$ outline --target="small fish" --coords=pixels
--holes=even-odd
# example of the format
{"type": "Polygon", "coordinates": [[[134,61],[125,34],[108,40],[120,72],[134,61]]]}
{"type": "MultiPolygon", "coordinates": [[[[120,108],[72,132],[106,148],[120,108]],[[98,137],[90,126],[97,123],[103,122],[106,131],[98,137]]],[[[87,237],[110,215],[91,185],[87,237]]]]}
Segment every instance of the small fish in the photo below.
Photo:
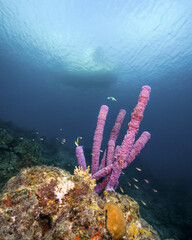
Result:
{"type": "Polygon", "coordinates": [[[142,199],[141,201],[144,206],[146,206],[147,205],[142,199]]]}
{"type": "Polygon", "coordinates": [[[155,192],[159,192],[155,189],[151,189],[155,192]]]}
{"type": "Polygon", "coordinates": [[[63,144],[67,141],[65,140],[67,139],[63,138],[62,137],[61,144],[63,144]]]}
{"type": "Polygon", "coordinates": [[[92,156],[95,156],[95,154],[91,153],[92,156]]]}
{"type": "Polygon", "coordinates": [[[79,144],[79,138],[78,136],[76,142],[75,140],[75,144],[78,148],[79,144]]]}
{"type": "Polygon", "coordinates": [[[125,175],[125,174],[122,170],[122,174],[125,175]]]}
{"type": "Polygon", "coordinates": [[[117,101],[114,97],[110,96],[111,97],[107,97],[108,100],[117,101]]]}
{"type": "Polygon", "coordinates": [[[131,186],[131,183],[128,182],[128,185],[131,186]]]}
{"type": "Polygon", "coordinates": [[[136,182],[137,182],[139,181],[135,178],[132,179],[136,182]]]}
{"type": "Polygon", "coordinates": [[[18,138],[21,140],[23,140],[23,137],[18,138]]]}
{"type": "Polygon", "coordinates": [[[68,164],[66,165],[71,166],[71,164],[68,164]]]}
{"type": "Polygon", "coordinates": [[[39,138],[41,142],[42,141],[45,139],[42,137],[39,138]]]}
{"type": "Polygon", "coordinates": [[[34,139],[31,140],[34,141],[34,139]]]}
{"type": "Polygon", "coordinates": [[[120,187],[121,192],[124,193],[124,191],[122,187],[120,187]]]}
{"type": "Polygon", "coordinates": [[[35,132],[38,136],[39,132],[38,131],[35,132]]]}
{"type": "Polygon", "coordinates": [[[78,148],[79,144],[79,139],[82,139],[82,137],[77,137],[77,141],[76,139],[75,144],[78,148]]]}
{"type": "Polygon", "coordinates": [[[61,131],[64,129],[60,128],[60,132],[61,131]]]}
{"type": "Polygon", "coordinates": [[[59,138],[56,138],[56,140],[59,140],[59,138]]]}
{"type": "Polygon", "coordinates": [[[137,190],[138,189],[140,188],[138,186],[134,184],[134,186],[137,190]]]}
{"type": "Polygon", "coordinates": [[[98,151],[103,152],[103,150],[100,150],[98,151]]]}
{"type": "Polygon", "coordinates": [[[143,171],[141,169],[136,167],[136,170],[141,171],[143,171]]]}
{"type": "Polygon", "coordinates": [[[149,180],[145,179],[144,180],[145,182],[149,184],[149,180]]]}

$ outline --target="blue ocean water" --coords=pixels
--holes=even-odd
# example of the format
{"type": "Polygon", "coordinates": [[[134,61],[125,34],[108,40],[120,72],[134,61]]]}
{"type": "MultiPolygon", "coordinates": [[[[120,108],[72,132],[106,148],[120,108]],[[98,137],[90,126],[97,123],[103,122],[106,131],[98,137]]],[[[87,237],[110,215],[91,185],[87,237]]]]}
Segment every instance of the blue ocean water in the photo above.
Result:
{"type": "MultiPolygon", "coordinates": [[[[143,201],[149,201],[147,210],[143,207],[141,211],[148,221],[155,225],[163,239],[168,238],[192,240],[190,229],[192,225],[191,207],[192,195],[192,176],[191,172],[192,148],[192,37],[192,2],[188,0],[169,0],[165,1],[157,0],[112,0],[82,1],[72,0],[68,1],[32,0],[0,1],[0,118],[6,121],[11,121],[19,127],[33,129],[48,138],[62,137],[66,139],[65,147],[76,150],[74,142],[78,136],[82,136],[81,144],[86,148],[91,148],[99,109],[102,104],[110,106],[104,135],[103,148],[107,143],[108,138],[118,112],[122,108],[126,109],[127,114],[123,124],[118,142],[120,144],[126,132],[131,113],[137,102],[142,85],[151,85],[152,91],[140,129],[139,135],[145,130],[150,132],[152,137],[137,159],[134,166],[142,166],[159,188],[158,195],[154,197],[146,188],[143,201]],[[115,97],[117,101],[108,100],[109,95],[115,97]],[[162,209],[162,216],[156,209],[162,209]],[[151,214],[148,218],[147,211],[151,214]]],[[[127,188],[127,193],[133,194],[136,199],[141,195],[127,188]]],[[[126,174],[135,177],[133,169],[127,169],[126,174]]]]}

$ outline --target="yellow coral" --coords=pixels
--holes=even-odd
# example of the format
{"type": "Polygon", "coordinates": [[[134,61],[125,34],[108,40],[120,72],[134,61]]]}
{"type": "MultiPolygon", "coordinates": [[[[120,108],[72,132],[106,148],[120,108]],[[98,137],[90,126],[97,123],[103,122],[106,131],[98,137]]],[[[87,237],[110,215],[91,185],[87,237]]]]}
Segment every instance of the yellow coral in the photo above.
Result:
{"type": "Polygon", "coordinates": [[[148,235],[151,236],[151,232],[150,232],[146,230],[141,228],[142,229],[138,228],[138,226],[136,224],[132,223],[129,228],[129,232],[128,230],[129,234],[129,238],[134,239],[140,232],[141,234],[144,233],[148,235]]]}
{"type": "Polygon", "coordinates": [[[84,180],[84,181],[88,183],[92,191],[93,191],[96,185],[96,180],[92,178],[92,175],[88,172],[90,171],[90,167],[88,166],[86,170],[84,171],[82,167],[78,166],[80,167],[75,167],[74,174],[75,175],[82,177],[84,180]]]}
{"type": "Polygon", "coordinates": [[[132,224],[131,223],[129,230],[129,237],[133,239],[135,237],[139,234],[139,230],[137,226],[138,225],[132,224]]]}
{"type": "Polygon", "coordinates": [[[105,204],[104,210],[107,210],[107,228],[110,233],[113,237],[115,239],[121,239],[125,234],[126,227],[126,223],[125,219],[121,210],[118,206],[118,205],[111,202],[105,204]]]}
{"type": "Polygon", "coordinates": [[[148,231],[144,229],[140,229],[140,231],[139,229],[140,233],[144,233],[150,236],[152,235],[151,232],[148,231]]]}

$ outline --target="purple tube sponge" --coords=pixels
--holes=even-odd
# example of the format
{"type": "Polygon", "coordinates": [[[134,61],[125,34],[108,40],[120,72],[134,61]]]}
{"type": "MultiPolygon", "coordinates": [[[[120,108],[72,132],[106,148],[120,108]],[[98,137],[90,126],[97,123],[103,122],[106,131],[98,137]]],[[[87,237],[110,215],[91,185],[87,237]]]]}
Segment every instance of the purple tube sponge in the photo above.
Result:
{"type": "Polygon", "coordinates": [[[107,155],[107,166],[113,163],[114,157],[115,145],[115,141],[113,140],[109,140],[108,144],[107,155]]]}
{"type": "Polygon", "coordinates": [[[76,155],[78,162],[78,164],[85,172],[86,168],[86,162],[83,149],[83,146],[77,146],[76,149],[76,155]]]}
{"type": "Polygon", "coordinates": [[[92,174],[92,178],[98,180],[103,177],[104,177],[109,174],[112,170],[113,166],[113,164],[111,164],[107,166],[97,172],[93,175],[92,174]]]}
{"type": "Polygon", "coordinates": [[[111,133],[109,140],[110,142],[110,140],[114,140],[115,143],[117,139],[119,134],[122,123],[126,114],[126,111],[123,109],[121,109],[116,119],[116,121],[111,133]]]}
{"type": "MultiPolygon", "coordinates": [[[[149,86],[143,86],[141,92],[139,96],[138,102],[131,115],[131,119],[128,125],[128,129],[121,146],[116,146],[116,141],[119,134],[120,129],[125,116],[126,112],[125,110],[121,109],[118,115],[110,136],[107,148],[105,149],[101,163],[99,167],[99,159],[101,150],[101,146],[106,118],[108,113],[108,108],[106,105],[102,105],[98,116],[97,126],[95,132],[93,141],[92,158],[92,177],[97,180],[97,185],[95,188],[95,192],[99,194],[105,189],[106,190],[115,191],[120,181],[118,180],[123,168],[126,168],[128,164],[130,164],[140,152],[141,150],[149,140],[151,135],[147,131],[143,132],[139,138],[135,143],[135,137],[138,132],[140,124],[143,118],[144,111],[148,101],[151,89],[149,86]]],[[[76,149],[76,154],[78,161],[79,166],[86,170],[86,163],[84,155],[82,146],[78,146],[76,149]]]]}
{"type": "Polygon", "coordinates": [[[143,114],[148,101],[151,89],[149,86],[143,86],[141,92],[139,96],[138,102],[132,114],[131,115],[131,120],[128,125],[128,129],[127,133],[124,138],[123,143],[122,143],[119,155],[116,160],[114,166],[110,179],[106,188],[106,190],[114,190],[115,183],[116,183],[121,173],[122,169],[126,164],[125,162],[129,155],[133,146],[135,140],[135,136],[137,133],[139,129],[140,122],[141,122],[143,118],[143,114]]]}
{"type": "Polygon", "coordinates": [[[108,106],[104,105],[102,105],[98,116],[97,126],[95,131],[93,143],[92,154],[92,175],[93,175],[98,171],[99,161],[100,153],[100,149],[103,137],[103,133],[106,119],[108,112],[108,106]]]}
{"type": "Polygon", "coordinates": [[[126,168],[128,164],[130,164],[140,152],[144,147],[148,141],[150,139],[151,135],[149,132],[145,131],[144,131],[137,141],[135,143],[133,146],[133,147],[127,159],[126,160],[124,168],[126,168]]]}

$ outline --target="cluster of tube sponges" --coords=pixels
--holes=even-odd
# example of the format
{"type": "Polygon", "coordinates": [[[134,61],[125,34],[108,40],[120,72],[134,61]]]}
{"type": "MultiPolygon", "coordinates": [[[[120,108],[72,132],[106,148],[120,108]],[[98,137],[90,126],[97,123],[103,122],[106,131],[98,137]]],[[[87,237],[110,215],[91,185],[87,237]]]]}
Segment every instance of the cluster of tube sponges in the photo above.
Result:
{"type": "MultiPolygon", "coordinates": [[[[99,161],[101,150],[101,145],[103,137],[103,134],[105,123],[109,108],[105,105],[102,105],[98,116],[97,126],[95,132],[93,141],[92,156],[92,168],[91,170],[93,179],[96,179],[97,183],[95,190],[99,195],[104,189],[110,191],[115,191],[119,183],[118,180],[122,172],[122,169],[126,168],[135,158],[151,137],[150,133],[146,131],[143,132],[136,142],[135,139],[137,132],[138,134],[139,127],[142,120],[145,108],[148,102],[151,89],[149,86],[143,86],[139,96],[138,102],[131,115],[131,120],[128,125],[128,129],[121,146],[115,144],[118,137],[122,123],[124,119],[126,112],[124,109],[121,109],[118,115],[110,136],[107,147],[104,152],[103,157],[99,166],[99,161]]],[[[76,154],[78,161],[78,165],[80,166],[85,170],[87,169],[86,162],[83,150],[83,146],[76,146],[76,154]]]]}

